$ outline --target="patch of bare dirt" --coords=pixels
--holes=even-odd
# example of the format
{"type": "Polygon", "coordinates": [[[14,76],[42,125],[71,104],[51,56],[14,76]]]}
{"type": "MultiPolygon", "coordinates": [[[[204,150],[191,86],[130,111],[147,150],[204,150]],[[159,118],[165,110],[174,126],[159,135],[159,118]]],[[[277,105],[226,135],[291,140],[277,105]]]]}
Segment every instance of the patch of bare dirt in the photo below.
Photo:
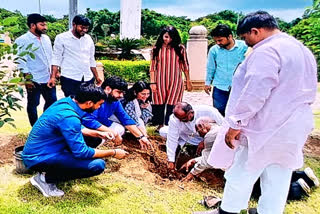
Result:
{"type": "MultiPolygon", "coordinates": [[[[132,135],[128,134],[124,136],[123,146],[120,146],[131,154],[126,159],[122,160],[107,159],[107,172],[114,172],[116,171],[127,177],[145,181],[149,183],[153,183],[166,186],[169,186],[183,178],[186,174],[180,172],[172,173],[167,168],[167,160],[165,140],[158,136],[151,137],[150,140],[154,148],[154,152],[140,150],[140,145],[132,135]]],[[[15,148],[24,144],[25,140],[19,136],[5,135],[0,135],[0,166],[6,164],[12,164],[14,161],[13,153],[15,148]]],[[[210,186],[216,188],[223,188],[224,182],[223,171],[219,170],[205,170],[198,178],[210,186]]],[[[320,158],[320,135],[311,135],[308,139],[304,148],[304,153],[309,156],[320,158]]],[[[193,184],[184,184],[188,186],[193,184]]]]}
{"type": "Polygon", "coordinates": [[[310,135],[304,147],[304,154],[305,154],[312,157],[320,158],[320,134],[314,134],[310,135]]]}
{"type": "Polygon", "coordinates": [[[16,147],[23,145],[24,145],[25,140],[22,138],[16,135],[0,135],[0,166],[4,164],[11,163],[15,162],[14,161],[13,153],[16,147]]]}

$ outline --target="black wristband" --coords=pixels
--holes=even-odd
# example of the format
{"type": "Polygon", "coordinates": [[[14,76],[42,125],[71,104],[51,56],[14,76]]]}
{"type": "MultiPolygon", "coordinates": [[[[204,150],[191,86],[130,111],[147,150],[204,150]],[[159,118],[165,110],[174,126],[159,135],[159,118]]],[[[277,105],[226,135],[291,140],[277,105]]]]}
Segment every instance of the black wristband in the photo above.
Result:
{"type": "Polygon", "coordinates": [[[154,82],[148,84],[152,85],[150,84],[157,84],[154,82]]]}
{"type": "Polygon", "coordinates": [[[146,136],[142,135],[135,138],[138,140],[139,140],[143,138],[144,137],[146,136]]]}

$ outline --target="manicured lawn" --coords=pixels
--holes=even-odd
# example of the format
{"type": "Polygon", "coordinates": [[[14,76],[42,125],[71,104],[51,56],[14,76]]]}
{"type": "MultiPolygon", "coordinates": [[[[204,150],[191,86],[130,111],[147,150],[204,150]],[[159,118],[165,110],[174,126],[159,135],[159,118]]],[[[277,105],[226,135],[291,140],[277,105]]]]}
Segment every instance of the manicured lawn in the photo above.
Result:
{"type": "MultiPolygon", "coordinates": [[[[143,214],[148,213],[163,213],[174,214],[191,213],[192,211],[207,210],[197,202],[202,199],[204,195],[215,195],[222,196],[222,190],[213,189],[200,181],[194,181],[188,184],[181,183],[180,181],[173,181],[165,180],[143,168],[144,163],[137,163],[129,158],[128,160],[110,160],[109,163],[116,163],[121,165],[118,171],[107,170],[102,175],[92,178],[77,180],[58,185],[67,194],[61,198],[46,198],[36,189],[30,184],[29,179],[32,175],[19,175],[15,173],[13,164],[6,164],[0,168],[0,214],[16,214],[35,213],[44,214],[85,213],[96,214],[108,213],[112,214],[123,213],[143,214]]],[[[291,202],[287,204],[285,214],[316,214],[320,213],[320,188],[313,190],[310,196],[301,201],[291,202]]],[[[25,110],[13,113],[17,128],[16,130],[10,126],[6,125],[0,129],[0,134],[22,134],[26,135],[31,128],[29,124],[25,110]]],[[[320,179],[320,158],[312,158],[306,157],[305,166],[310,166],[320,179]]],[[[320,111],[314,113],[316,124],[316,129],[320,131],[320,111]]],[[[251,206],[255,206],[257,201],[250,201],[251,206]]]]}

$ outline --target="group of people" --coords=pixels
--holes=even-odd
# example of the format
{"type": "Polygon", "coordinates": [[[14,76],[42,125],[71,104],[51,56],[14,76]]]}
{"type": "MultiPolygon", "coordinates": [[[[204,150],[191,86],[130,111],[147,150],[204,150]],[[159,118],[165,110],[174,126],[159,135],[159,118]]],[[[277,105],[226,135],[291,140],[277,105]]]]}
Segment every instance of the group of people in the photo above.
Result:
{"type": "Polygon", "coordinates": [[[97,72],[95,66],[93,41],[87,33],[90,21],[82,16],[75,16],[71,30],[57,36],[52,50],[50,40],[45,34],[46,29],[45,18],[38,14],[28,15],[29,32],[17,39],[16,43],[22,47],[32,43],[38,48],[35,52],[35,60],[28,58],[19,64],[25,75],[32,74],[32,82],[26,86],[28,97],[27,111],[32,128],[23,151],[23,160],[27,167],[40,173],[31,178],[31,183],[46,196],[61,196],[65,194],[55,186],[57,182],[97,175],[103,172],[105,166],[104,157],[124,158],[129,154],[121,149],[100,150],[96,148],[105,140],[113,141],[116,146],[122,143],[122,136],[126,129],[135,136],[143,149],[152,150],[152,145],[148,139],[146,124],[151,121],[166,141],[169,170],[187,169],[188,175],[182,180],[187,182],[207,168],[217,168],[225,170],[226,183],[221,205],[218,209],[208,212],[215,214],[238,213],[247,207],[254,184],[259,180],[261,192],[256,213],[265,214],[278,214],[283,213],[289,190],[293,186],[296,191],[299,186],[305,191],[308,186],[318,186],[319,182],[311,169],[293,173],[295,169],[301,168],[303,164],[302,148],[313,127],[313,117],[310,105],[314,102],[317,85],[317,72],[315,59],[310,50],[297,40],[279,30],[276,20],[266,12],[258,11],[247,15],[238,24],[237,33],[244,41],[234,39],[230,28],[225,25],[219,25],[210,33],[217,44],[209,50],[205,86],[205,90],[209,95],[212,87],[213,106],[197,105],[192,106],[182,100],[184,85],[182,73],[184,74],[187,89],[192,90],[186,53],[177,30],[171,26],[163,29],[151,53],[150,83],[139,81],[128,90],[128,84],[119,77],[110,77],[103,81],[97,72]],[[66,97],[57,101],[55,85],[57,76],[60,76],[62,89],[66,97]],[[38,119],[36,111],[41,93],[46,102],[42,116],[38,119]]]}

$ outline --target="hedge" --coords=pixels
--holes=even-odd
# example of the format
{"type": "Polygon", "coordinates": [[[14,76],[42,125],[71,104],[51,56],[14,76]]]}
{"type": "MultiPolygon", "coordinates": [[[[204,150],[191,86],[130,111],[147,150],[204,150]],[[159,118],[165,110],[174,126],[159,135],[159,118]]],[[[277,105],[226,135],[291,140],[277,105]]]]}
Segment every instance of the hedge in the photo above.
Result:
{"type": "Polygon", "coordinates": [[[104,74],[105,78],[111,76],[118,76],[126,80],[127,82],[132,83],[142,80],[149,82],[149,73],[150,61],[143,60],[137,61],[124,61],[104,60],[98,60],[104,65],[104,69],[105,73],[104,74]]]}

